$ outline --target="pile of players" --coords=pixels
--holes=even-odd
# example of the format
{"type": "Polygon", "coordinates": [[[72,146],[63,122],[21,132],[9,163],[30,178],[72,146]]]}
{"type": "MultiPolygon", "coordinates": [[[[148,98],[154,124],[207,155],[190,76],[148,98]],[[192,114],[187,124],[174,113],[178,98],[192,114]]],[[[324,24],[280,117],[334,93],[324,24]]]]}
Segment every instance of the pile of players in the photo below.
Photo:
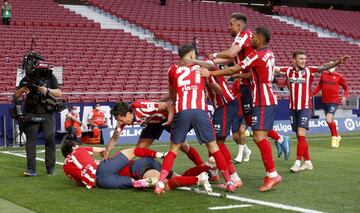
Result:
{"type": "Polygon", "coordinates": [[[348,94],[348,89],[342,77],[332,69],[338,65],[345,63],[349,57],[345,56],[327,63],[319,67],[306,67],[306,52],[298,50],[293,53],[294,65],[287,67],[276,67],[274,54],[268,46],[271,36],[269,31],[263,27],[257,27],[253,33],[246,26],[247,19],[244,14],[236,13],[231,16],[229,30],[235,41],[227,50],[209,55],[208,60],[197,60],[193,45],[184,45],[178,48],[180,61],[168,69],[169,85],[169,96],[158,102],[140,101],[132,104],[118,103],[112,108],[111,113],[117,121],[117,127],[111,140],[105,149],[80,147],[70,141],[64,142],[63,153],[66,158],[64,168],[65,174],[91,189],[95,185],[102,188],[155,187],[154,192],[160,194],[167,190],[182,186],[198,184],[203,185],[208,192],[212,190],[208,180],[208,173],[212,181],[219,181],[218,170],[226,182],[218,186],[232,193],[244,184],[236,171],[230,152],[224,141],[232,130],[234,142],[239,143],[239,152],[235,159],[236,162],[248,161],[251,152],[245,144],[245,129],[250,126],[253,132],[253,139],[259,149],[266,173],[263,183],[258,189],[262,192],[267,192],[283,180],[277,172],[272,154],[272,147],[267,137],[274,139],[278,156],[284,155],[286,161],[290,154],[290,139],[277,133],[273,128],[276,111],[277,99],[272,89],[272,83],[275,72],[286,76],[290,95],[290,111],[292,127],[298,139],[296,161],[289,171],[296,172],[313,169],[305,134],[308,128],[311,114],[311,86],[314,74],[329,70],[322,77],[318,90],[322,89],[327,120],[332,136],[332,147],[338,147],[341,138],[336,131],[336,125],[333,121],[333,116],[339,103],[338,88],[340,83],[346,89],[342,102],[348,94]],[[133,124],[145,124],[136,148],[123,151],[112,158],[107,155],[116,143],[123,127],[133,124]],[[180,149],[196,165],[179,176],[171,170],[180,149]],[[159,138],[164,129],[170,132],[171,145],[166,155],[148,149],[152,143],[159,138]],[[209,152],[209,161],[205,162],[194,147],[185,142],[186,136],[191,129],[195,131],[199,144],[205,144],[209,152]],[[209,116],[206,99],[210,99],[215,109],[212,118],[209,116]],[[224,76],[231,76],[236,79],[233,88],[229,88],[224,76]],[[217,64],[228,64],[232,61],[236,64],[219,71],[217,64]],[[101,154],[104,160],[97,162],[90,156],[95,153],[101,154]],[[164,158],[162,164],[152,159],[156,157],[164,158]],[[134,156],[145,157],[135,161],[130,161],[134,156]],[[333,96],[327,99],[325,95],[329,90],[333,96]],[[335,84],[337,93],[333,95],[335,84]]]}

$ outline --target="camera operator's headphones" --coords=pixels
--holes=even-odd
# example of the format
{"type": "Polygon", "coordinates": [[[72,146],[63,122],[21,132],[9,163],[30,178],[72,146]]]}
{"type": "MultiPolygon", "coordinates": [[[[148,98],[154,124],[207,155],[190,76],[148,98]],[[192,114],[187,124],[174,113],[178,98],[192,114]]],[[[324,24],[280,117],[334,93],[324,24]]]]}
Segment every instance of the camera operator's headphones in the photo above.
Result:
{"type": "Polygon", "coordinates": [[[24,70],[26,74],[30,74],[31,75],[34,70],[37,69],[42,69],[49,68],[49,66],[40,62],[43,62],[45,58],[38,53],[34,51],[29,51],[23,58],[22,64],[21,66],[22,70],[24,70]],[[44,64],[45,65],[47,66],[45,68],[44,64]]]}

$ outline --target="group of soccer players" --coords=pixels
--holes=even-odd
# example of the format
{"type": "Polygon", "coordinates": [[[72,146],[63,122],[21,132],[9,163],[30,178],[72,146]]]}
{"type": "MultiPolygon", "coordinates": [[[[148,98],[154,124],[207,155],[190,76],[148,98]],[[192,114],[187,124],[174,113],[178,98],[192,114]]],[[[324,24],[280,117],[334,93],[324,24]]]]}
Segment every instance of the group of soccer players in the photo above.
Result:
{"type": "MultiPolygon", "coordinates": [[[[268,47],[271,36],[268,30],[263,27],[257,27],[253,33],[246,27],[247,17],[240,13],[236,13],[231,16],[229,28],[231,35],[236,39],[229,49],[209,55],[208,60],[197,61],[193,45],[182,45],[178,50],[180,58],[179,62],[171,66],[168,71],[169,83],[169,96],[160,102],[144,101],[137,101],[130,105],[123,103],[117,103],[112,109],[111,113],[118,122],[114,136],[116,140],[125,125],[140,124],[147,124],[140,136],[136,149],[132,150],[129,158],[125,153],[116,156],[121,166],[114,168],[105,164],[116,164],[116,162],[106,163],[112,159],[102,161],[99,166],[95,163],[91,167],[74,162],[74,150],[80,149],[70,144],[71,149],[63,153],[66,158],[64,169],[68,162],[77,173],[79,183],[85,179],[105,188],[121,188],[116,177],[120,175],[119,171],[125,167],[134,155],[155,157],[160,155],[148,149],[153,142],[160,137],[163,130],[170,132],[171,144],[169,150],[165,155],[161,168],[151,160],[143,160],[138,168],[138,182],[132,180],[133,176],[127,175],[126,186],[148,186],[148,180],[143,181],[146,172],[152,170],[157,171],[151,177],[156,179],[155,194],[162,194],[169,186],[169,180],[172,175],[172,167],[179,150],[185,153],[190,160],[194,162],[195,167],[189,170],[192,175],[191,181],[182,176],[170,183],[175,186],[189,185],[200,183],[210,192],[206,176],[202,172],[209,172],[212,180],[218,179],[215,168],[219,170],[226,182],[222,186],[226,191],[235,192],[236,188],[240,188],[243,184],[234,166],[230,152],[225,143],[226,138],[232,130],[233,138],[239,145],[239,155],[235,158],[239,163],[243,160],[248,161],[251,152],[244,143],[244,132],[246,125],[251,127],[253,131],[253,139],[260,151],[266,173],[263,184],[258,190],[264,192],[269,191],[277,184],[282,181],[282,177],[277,173],[272,153],[272,147],[267,137],[274,138],[279,158],[282,153],[287,161],[290,154],[290,139],[277,133],[273,128],[276,111],[277,99],[272,90],[272,83],[275,72],[285,75],[288,80],[290,95],[290,110],[292,127],[297,136],[298,143],[296,161],[289,171],[294,172],[314,169],[310,160],[308,145],[305,137],[305,133],[309,125],[311,105],[311,83],[315,73],[331,69],[338,65],[346,62],[347,56],[329,62],[319,67],[306,67],[306,54],[302,51],[293,52],[294,65],[289,67],[276,67],[274,54],[268,47]],[[205,144],[209,152],[210,159],[214,159],[216,167],[203,160],[195,148],[186,143],[186,135],[193,128],[200,144],[205,144]],[[223,76],[233,76],[237,79],[232,90],[228,86],[223,76]],[[207,104],[208,97],[215,108],[212,119],[208,114],[207,104]],[[222,70],[218,70],[218,64],[227,64],[234,61],[235,65],[222,70]],[[104,178],[101,173],[112,174],[113,178],[104,178]],[[103,173],[97,169],[101,165],[103,173]],[[305,162],[301,165],[302,157],[305,162]]],[[[341,139],[333,125],[333,116],[327,115],[327,120],[333,136],[335,147],[341,139]]],[[[333,115],[336,110],[337,103],[330,103],[326,112],[333,115]]],[[[107,149],[104,153],[104,159],[108,159],[109,151],[115,143],[108,143],[107,149]]],[[[64,172],[73,179],[70,169],[64,172]]],[[[342,82],[339,74],[336,81],[342,82]]]]}

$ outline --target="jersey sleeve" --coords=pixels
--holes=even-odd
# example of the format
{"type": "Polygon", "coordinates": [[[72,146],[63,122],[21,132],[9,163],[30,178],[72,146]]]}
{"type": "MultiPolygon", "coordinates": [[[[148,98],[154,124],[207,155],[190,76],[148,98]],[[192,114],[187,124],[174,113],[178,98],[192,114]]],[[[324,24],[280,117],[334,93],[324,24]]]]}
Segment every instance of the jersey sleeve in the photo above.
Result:
{"type": "Polygon", "coordinates": [[[279,71],[281,74],[285,74],[289,68],[290,67],[280,67],[279,71]]]}
{"type": "Polygon", "coordinates": [[[245,70],[246,69],[250,67],[254,66],[254,64],[259,57],[259,56],[256,52],[252,52],[252,53],[248,55],[245,59],[238,64],[241,68],[245,70]]]}
{"type": "Polygon", "coordinates": [[[348,97],[349,95],[349,88],[344,78],[342,77],[344,76],[339,76],[341,77],[340,80],[339,84],[343,87],[344,91],[344,97],[348,97]]]}
{"type": "Polygon", "coordinates": [[[231,45],[236,46],[237,46],[241,48],[243,48],[243,46],[248,38],[249,37],[248,34],[244,33],[240,33],[234,40],[233,44],[231,45]]]}
{"type": "Polygon", "coordinates": [[[174,66],[171,66],[168,70],[168,76],[169,82],[169,86],[172,87],[174,86],[173,78],[174,66]]]}
{"type": "Polygon", "coordinates": [[[322,88],[322,78],[320,78],[320,80],[317,86],[314,90],[313,92],[312,90],[311,96],[313,96],[317,94],[322,88]]]}
{"type": "Polygon", "coordinates": [[[318,67],[313,66],[309,66],[308,68],[311,74],[314,74],[318,72],[318,67]]]}

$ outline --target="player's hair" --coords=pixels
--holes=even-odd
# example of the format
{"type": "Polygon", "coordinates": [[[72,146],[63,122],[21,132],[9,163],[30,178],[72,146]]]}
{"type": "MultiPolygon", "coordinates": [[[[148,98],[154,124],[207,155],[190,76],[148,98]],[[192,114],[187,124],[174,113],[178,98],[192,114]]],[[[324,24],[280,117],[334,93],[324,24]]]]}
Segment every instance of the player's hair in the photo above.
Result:
{"type": "Polygon", "coordinates": [[[190,44],[187,44],[180,46],[178,50],[178,55],[179,53],[180,58],[182,58],[187,54],[192,51],[194,51],[194,47],[190,44]]]}
{"type": "Polygon", "coordinates": [[[69,139],[66,139],[64,143],[62,144],[61,149],[62,155],[65,157],[70,154],[73,150],[73,147],[76,146],[76,142],[73,141],[69,139]]]}
{"type": "Polygon", "coordinates": [[[255,29],[256,34],[260,34],[264,37],[266,45],[270,40],[271,38],[271,34],[267,28],[263,27],[259,27],[255,29]]]}
{"type": "Polygon", "coordinates": [[[302,50],[295,50],[297,51],[293,52],[293,56],[294,60],[298,55],[306,55],[306,52],[302,50]]]}
{"type": "Polygon", "coordinates": [[[130,105],[124,102],[119,102],[115,104],[112,108],[110,112],[113,116],[114,115],[126,116],[127,112],[130,112],[131,110],[130,106],[128,106],[130,105]]]}
{"type": "Polygon", "coordinates": [[[231,16],[232,19],[239,20],[243,21],[245,24],[247,23],[247,19],[246,15],[242,14],[244,13],[237,12],[235,14],[234,12],[231,16]]]}

